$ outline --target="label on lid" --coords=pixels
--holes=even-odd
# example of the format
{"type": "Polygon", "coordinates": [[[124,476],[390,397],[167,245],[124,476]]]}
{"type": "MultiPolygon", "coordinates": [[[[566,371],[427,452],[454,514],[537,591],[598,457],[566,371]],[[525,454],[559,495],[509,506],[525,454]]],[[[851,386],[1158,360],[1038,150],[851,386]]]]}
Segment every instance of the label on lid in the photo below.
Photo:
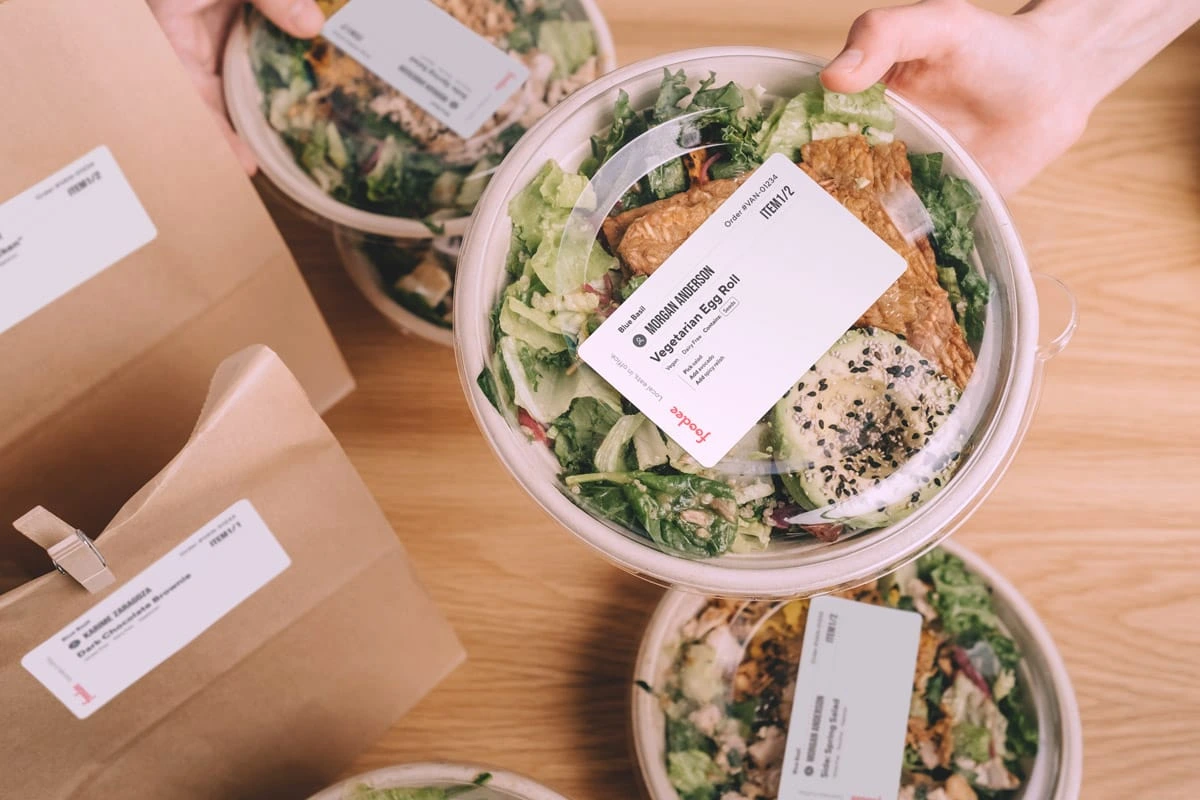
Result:
{"type": "Polygon", "coordinates": [[[156,228],[108,148],[100,146],[20,194],[0,204],[0,334],[155,239],[156,228]]]}
{"type": "Polygon", "coordinates": [[[899,793],[905,741],[922,621],[919,613],[866,604],[829,596],[817,597],[810,603],[784,757],[778,800],[893,800],[899,793]]]}
{"type": "MultiPolygon", "coordinates": [[[[87,718],[210,628],[290,565],[290,559],[249,500],[238,501],[149,567],[109,594],[106,598],[22,658],[21,664],[79,719],[87,718]]],[[[120,565],[111,565],[119,575],[120,565]]]]}
{"type": "Polygon", "coordinates": [[[787,391],[905,271],[906,261],[784,155],[773,155],[583,343],[578,352],[583,359],[704,467],[714,467],[787,391]]]}
{"type": "Polygon", "coordinates": [[[463,138],[472,137],[529,78],[529,68],[428,0],[352,0],[328,19],[321,33],[362,65],[463,138]]]}

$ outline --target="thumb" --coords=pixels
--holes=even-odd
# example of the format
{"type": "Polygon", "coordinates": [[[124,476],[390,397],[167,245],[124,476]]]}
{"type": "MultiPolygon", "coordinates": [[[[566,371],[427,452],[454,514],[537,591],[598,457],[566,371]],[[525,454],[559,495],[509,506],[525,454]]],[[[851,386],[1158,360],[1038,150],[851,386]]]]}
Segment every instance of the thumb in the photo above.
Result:
{"type": "Polygon", "coordinates": [[[253,4],[269,19],[287,33],[298,38],[312,38],[319,34],[325,21],[324,13],[314,0],[253,0],[253,4]]]}
{"type": "Polygon", "coordinates": [[[844,48],[822,72],[821,79],[826,88],[836,92],[853,93],[865,90],[884,77],[893,66],[900,63],[934,57],[945,52],[961,40],[965,33],[965,3],[960,0],[927,0],[912,5],[873,9],[858,17],[850,28],[844,48]]]}

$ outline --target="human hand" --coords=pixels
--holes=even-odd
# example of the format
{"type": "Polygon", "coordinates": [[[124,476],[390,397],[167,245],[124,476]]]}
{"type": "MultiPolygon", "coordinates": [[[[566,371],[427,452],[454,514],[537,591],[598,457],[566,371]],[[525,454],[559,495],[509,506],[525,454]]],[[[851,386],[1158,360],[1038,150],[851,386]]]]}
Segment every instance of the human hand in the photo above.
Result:
{"type": "MultiPolygon", "coordinates": [[[[242,0],[148,0],[148,4],[202,97],[212,109],[224,134],[247,173],[252,175],[257,168],[252,152],[236,135],[226,117],[220,73],[225,42],[236,15],[243,6],[242,0]]],[[[318,35],[326,19],[314,0],[254,0],[254,5],[283,30],[296,37],[307,38],[318,35]]]]}
{"type": "Polygon", "coordinates": [[[1014,16],[999,15],[976,7],[963,0],[924,0],[913,5],[874,9],[859,17],[850,29],[844,50],[825,69],[821,80],[831,91],[857,92],[882,79],[892,89],[921,106],[956,136],[982,165],[1002,193],[1013,193],[1069,148],[1082,134],[1092,110],[1101,97],[1100,81],[1090,80],[1076,58],[1066,50],[1051,17],[1043,18],[1032,4],[1014,16]]]}

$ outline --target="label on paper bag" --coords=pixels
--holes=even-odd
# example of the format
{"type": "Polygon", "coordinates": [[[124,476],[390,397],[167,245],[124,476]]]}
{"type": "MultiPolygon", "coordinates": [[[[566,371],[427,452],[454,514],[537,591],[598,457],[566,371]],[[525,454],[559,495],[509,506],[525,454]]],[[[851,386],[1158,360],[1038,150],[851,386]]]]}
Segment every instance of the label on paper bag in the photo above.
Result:
{"type": "Polygon", "coordinates": [[[0,334],[156,238],[157,230],[107,147],[101,146],[13,198],[0,204],[0,334]]]}
{"type": "Polygon", "coordinates": [[[813,599],[810,606],[784,758],[778,800],[894,800],[899,793],[905,741],[922,620],[918,613],[825,596],[813,599]]]}
{"type": "Polygon", "coordinates": [[[289,557],[248,500],[240,500],[186,540],[21,659],[24,667],[79,718],[85,719],[211,627],[290,565],[289,557]]]}
{"type": "Polygon", "coordinates": [[[529,68],[428,0],[352,0],[327,21],[321,33],[361,64],[464,139],[473,136],[529,78],[529,68]]]}
{"type": "Polygon", "coordinates": [[[773,155],[582,344],[579,356],[703,466],[714,467],[787,391],[905,271],[906,261],[784,155],[773,155]]]}

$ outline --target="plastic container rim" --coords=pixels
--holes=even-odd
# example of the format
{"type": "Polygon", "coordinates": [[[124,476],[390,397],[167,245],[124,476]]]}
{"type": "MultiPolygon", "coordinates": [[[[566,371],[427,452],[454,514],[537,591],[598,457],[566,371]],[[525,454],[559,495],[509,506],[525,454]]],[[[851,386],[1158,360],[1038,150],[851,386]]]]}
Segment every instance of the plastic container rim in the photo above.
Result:
{"type": "Polygon", "coordinates": [[[530,779],[513,772],[475,765],[449,762],[420,762],[381,768],[346,779],[311,796],[308,800],[343,800],[347,792],[364,783],[380,788],[417,788],[442,782],[471,783],[479,774],[488,773],[492,776],[485,788],[501,791],[525,800],[567,800],[563,796],[530,779]]]}

